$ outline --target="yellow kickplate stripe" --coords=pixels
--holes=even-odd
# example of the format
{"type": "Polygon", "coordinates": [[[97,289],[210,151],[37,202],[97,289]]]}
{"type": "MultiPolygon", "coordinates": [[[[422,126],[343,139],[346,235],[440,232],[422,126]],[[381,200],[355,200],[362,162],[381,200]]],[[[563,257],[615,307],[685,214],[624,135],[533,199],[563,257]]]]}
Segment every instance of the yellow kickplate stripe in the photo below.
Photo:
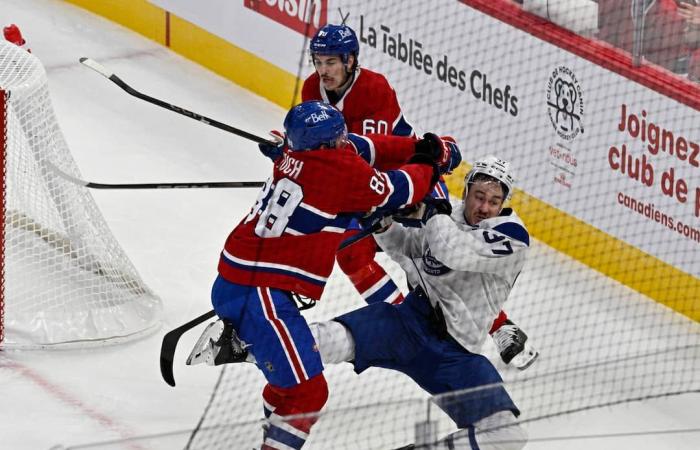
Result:
{"type": "Polygon", "coordinates": [[[187,58],[204,66],[216,73],[253,92],[287,109],[300,101],[300,94],[293,100],[295,88],[296,77],[258,57],[251,53],[237,47],[225,40],[208,32],[185,20],[171,14],[170,35],[170,43],[171,49],[187,58]]]}
{"type": "Polygon", "coordinates": [[[161,44],[165,45],[165,11],[145,0],[63,0],[81,7],[113,21],[141,34],[161,44]]]}
{"type": "Polygon", "coordinates": [[[144,0],[65,0],[129,28],[163,45],[168,46],[174,51],[243,87],[287,109],[301,100],[300,91],[294,96],[297,79],[295,75],[289,73],[205,30],[144,0]]]}

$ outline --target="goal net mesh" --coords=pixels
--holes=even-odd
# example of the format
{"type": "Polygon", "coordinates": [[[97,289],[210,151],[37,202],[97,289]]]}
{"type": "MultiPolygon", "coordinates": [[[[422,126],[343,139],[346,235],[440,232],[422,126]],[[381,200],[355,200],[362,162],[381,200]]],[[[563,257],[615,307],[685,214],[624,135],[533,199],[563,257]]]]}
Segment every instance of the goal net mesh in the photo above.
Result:
{"type": "Polygon", "coordinates": [[[92,197],[86,188],[72,184],[57,176],[50,165],[72,176],[80,177],[80,173],[62,134],[52,108],[45,69],[35,56],[0,39],[0,101],[4,102],[4,132],[2,137],[4,178],[2,200],[4,213],[2,321],[0,325],[4,349],[20,348],[84,346],[118,342],[135,338],[156,330],[160,323],[161,301],[141,280],[135,268],[111,232],[92,197]]]}

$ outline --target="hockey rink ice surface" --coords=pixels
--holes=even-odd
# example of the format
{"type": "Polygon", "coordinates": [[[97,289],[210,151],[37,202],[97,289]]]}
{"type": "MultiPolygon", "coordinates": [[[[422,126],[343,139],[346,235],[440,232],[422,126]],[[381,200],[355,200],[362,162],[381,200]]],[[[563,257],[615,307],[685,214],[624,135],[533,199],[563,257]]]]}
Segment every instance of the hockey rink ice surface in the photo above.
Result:
{"type": "MultiPolygon", "coordinates": [[[[160,331],[140,341],[88,350],[40,351],[8,351],[0,353],[0,450],[84,448],[165,449],[183,448],[205,409],[221,368],[184,366],[185,357],[201,331],[201,327],[185,335],[180,342],[175,364],[176,389],[165,384],[159,374],[158,356],[163,333],[211,309],[208,292],[215,275],[219,252],[228,233],[254,202],[257,189],[186,189],[155,191],[92,191],[110,228],[146,282],[164,301],[164,323],[160,331]]],[[[18,23],[33,52],[46,66],[53,105],[61,128],[85,180],[106,183],[173,181],[257,181],[266,179],[271,165],[254,143],[175,114],[128,95],[112,83],[77,62],[83,55],[99,61],[139,91],[262,136],[270,129],[280,129],[285,110],[245,90],[129,30],[73,6],[55,0],[0,0],[0,26],[18,23]]],[[[598,408],[525,424],[531,440],[526,449],[697,449],[700,438],[700,395],[695,393],[598,408]],[[673,430],[696,430],[676,434],[673,430]]],[[[535,241],[532,253],[549,262],[544,268],[527,264],[518,284],[527,286],[506,309],[514,319],[528,306],[528,293],[563,290],[563,286],[595,285],[595,298],[576,299],[595,308],[602,295],[645,303],[646,299],[535,241]]],[[[327,370],[330,392],[328,411],[347,405],[421,397],[421,392],[403,376],[373,368],[358,378],[346,363],[327,370]],[[381,379],[392,384],[393,398],[382,398],[381,379]]],[[[497,364],[507,378],[536,375],[538,370],[557,365],[548,349],[559,348],[567,337],[565,323],[561,333],[536,335],[548,324],[529,324],[524,327],[541,353],[540,360],[523,374],[497,364]]],[[[230,407],[241,411],[242,422],[261,413],[260,393],[264,378],[251,364],[229,368],[240,373],[241,384],[240,401],[230,407]]],[[[307,317],[313,319],[331,318],[362,303],[339,304],[329,295],[307,317]]],[[[314,435],[328,439],[321,420],[313,431],[305,449],[329,448],[327,443],[314,443],[314,435]]],[[[350,290],[343,276],[332,277],[330,293],[350,290]]],[[[382,434],[381,428],[361,430],[369,436],[382,434]]],[[[251,437],[249,444],[229,448],[251,448],[260,442],[251,437]]]]}

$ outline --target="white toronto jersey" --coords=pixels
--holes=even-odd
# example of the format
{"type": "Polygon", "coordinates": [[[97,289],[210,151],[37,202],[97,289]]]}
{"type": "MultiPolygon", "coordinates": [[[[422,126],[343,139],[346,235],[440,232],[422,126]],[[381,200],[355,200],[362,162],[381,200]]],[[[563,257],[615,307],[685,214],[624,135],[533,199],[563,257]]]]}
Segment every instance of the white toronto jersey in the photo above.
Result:
{"type": "Polygon", "coordinates": [[[429,219],[423,228],[411,228],[393,224],[387,231],[374,235],[381,248],[405,270],[409,283],[413,286],[422,286],[428,295],[433,306],[438,302],[444,315],[449,334],[467,350],[478,354],[492,324],[508,296],[518,275],[524,266],[526,254],[529,247],[529,235],[521,219],[508,207],[499,216],[481,221],[477,226],[468,226],[463,214],[463,204],[454,207],[451,217],[440,213],[429,219]]]}

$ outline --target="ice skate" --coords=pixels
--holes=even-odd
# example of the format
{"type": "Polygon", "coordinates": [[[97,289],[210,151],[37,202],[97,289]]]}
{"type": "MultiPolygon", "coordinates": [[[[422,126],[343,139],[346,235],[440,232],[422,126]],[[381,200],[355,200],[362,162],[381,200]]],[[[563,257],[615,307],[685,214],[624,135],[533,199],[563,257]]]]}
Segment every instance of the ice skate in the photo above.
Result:
{"type": "Polygon", "coordinates": [[[231,323],[222,320],[218,320],[209,324],[198,340],[186,361],[186,365],[194,365],[203,363],[213,366],[230,363],[245,362],[248,360],[249,353],[247,349],[248,345],[239,338],[231,323]]]}
{"type": "Polygon", "coordinates": [[[506,320],[502,326],[495,331],[492,335],[499,353],[504,363],[513,365],[520,370],[524,370],[530,366],[535,360],[539,356],[539,352],[533,348],[527,343],[528,337],[519,327],[509,320],[506,320]]]}

